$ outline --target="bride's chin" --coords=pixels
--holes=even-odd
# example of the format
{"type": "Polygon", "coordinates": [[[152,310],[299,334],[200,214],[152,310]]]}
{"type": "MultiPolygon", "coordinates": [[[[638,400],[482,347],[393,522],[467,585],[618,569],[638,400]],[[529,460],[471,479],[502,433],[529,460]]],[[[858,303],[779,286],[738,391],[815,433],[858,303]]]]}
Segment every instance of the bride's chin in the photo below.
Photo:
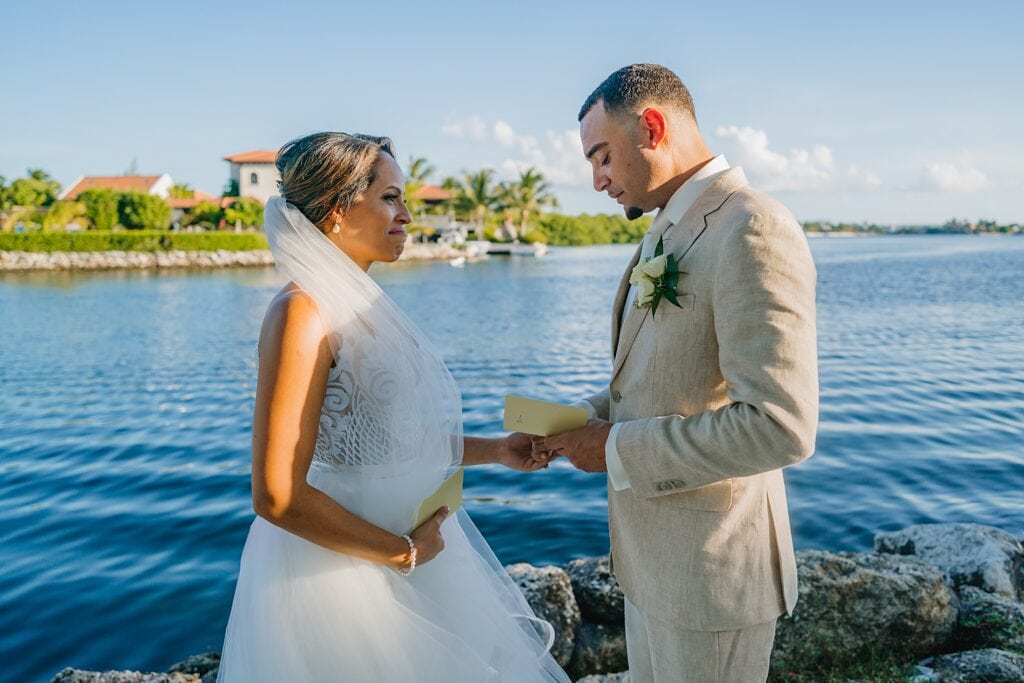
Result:
{"type": "Polygon", "coordinates": [[[392,262],[397,261],[401,256],[404,253],[405,245],[404,243],[393,246],[387,258],[381,260],[386,260],[392,262]]]}

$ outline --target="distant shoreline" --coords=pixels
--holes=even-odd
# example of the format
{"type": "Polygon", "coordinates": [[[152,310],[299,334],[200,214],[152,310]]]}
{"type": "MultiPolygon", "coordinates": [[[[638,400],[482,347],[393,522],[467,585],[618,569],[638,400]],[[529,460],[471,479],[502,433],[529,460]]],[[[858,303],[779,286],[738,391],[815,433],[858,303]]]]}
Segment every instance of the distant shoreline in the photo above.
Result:
{"type": "MultiPolygon", "coordinates": [[[[81,271],[176,269],[201,269],[243,267],[271,267],[275,264],[270,250],[205,250],[133,251],[109,250],[89,252],[52,252],[0,251],[0,272],[81,271]]],[[[399,261],[440,260],[448,261],[464,256],[463,252],[447,245],[427,244],[409,244],[399,261]]]]}
{"type": "MultiPolygon", "coordinates": [[[[123,250],[90,251],[86,252],[70,251],[41,252],[37,251],[0,251],[0,273],[21,272],[33,272],[183,269],[203,269],[245,267],[270,267],[274,265],[271,251],[264,249],[250,250],[169,250],[165,251],[123,250]]],[[[466,256],[464,251],[446,244],[409,242],[399,262],[416,261],[452,261],[466,256]]],[[[977,233],[970,235],[959,233],[904,233],[832,232],[805,231],[808,238],[846,238],[954,235],[968,236],[1011,237],[1020,235],[1011,233],[977,233]]],[[[609,245],[586,245],[591,246],[613,246],[609,245]]]]}

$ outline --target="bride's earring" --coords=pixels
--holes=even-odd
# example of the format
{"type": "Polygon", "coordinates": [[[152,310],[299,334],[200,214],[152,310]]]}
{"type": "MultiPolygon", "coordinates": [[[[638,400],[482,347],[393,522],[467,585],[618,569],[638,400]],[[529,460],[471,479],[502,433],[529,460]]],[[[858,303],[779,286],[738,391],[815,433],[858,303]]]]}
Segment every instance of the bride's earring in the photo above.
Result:
{"type": "Polygon", "coordinates": [[[335,224],[331,231],[332,233],[336,234],[340,233],[340,226],[339,224],[335,224]]]}

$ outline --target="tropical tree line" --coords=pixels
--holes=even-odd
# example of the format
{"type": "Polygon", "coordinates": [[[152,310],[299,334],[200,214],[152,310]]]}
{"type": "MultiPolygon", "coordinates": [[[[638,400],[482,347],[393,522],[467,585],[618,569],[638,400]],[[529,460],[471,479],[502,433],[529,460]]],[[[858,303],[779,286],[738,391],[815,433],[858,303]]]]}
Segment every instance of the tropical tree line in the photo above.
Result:
{"type": "Polygon", "coordinates": [[[953,218],[940,225],[883,225],[871,223],[849,223],[807,222],[803,223],[804,230],[813,233],[829,233],[886,234],[1019,234],[1024,232],[1024,224],[1018,223],[1001,224],[993,220],[982,219],[975,221],[953,218]]]}
{"type": "Polygon", "coordinates": [[[407,172],[406,202],[414,216],[426,213],[449,214],[474,226],[478,232],[499,226],[503,227],[507,234],[524,239],[529,238],[531,231],[537,229],[537,220],[545,211],[557,208],[561,205],[542,173],[533,167],[522,170],[514,180],[498,181],[494,170],[488,168],[443,178],[438,185],[452,195],[451,199],[428,207],[415,193],[429,183],[436,170],[424,157],[411,158],[407,172]]]}
{"type": "Polygon", "coordinates": [[[638,242],[650,226],[651,219],[647,216],[631,222],[621,215],[566,215],[555,212],[561,206],[549,183],[540,171],[531,167],[520,172],[517,178],[499,182],[493,169],[485,169],[442,178],[438,184],[452,195],[450,200],[428,206],[416,197],[416,192],[429,183],[436,170],[425,158],[415,157],[410,160],[407,171],[406,201],[414,217],[429,214],[447,214],[473,225],[477,233],[490,239],[499,233],[526,241],[539,241],[554,245],[573,246],[638,242]]]}
{"type": "MultiPolygon", "coordinates": [[[[172,209],[166,200],[158,196],[136,191],[123,192],[106,189],[91,189],[81,193],[75,200],[59,200],[61,185],[42,169],[29,169],[26,175],[9,182],[0,175],[0,231],[12,231],[18,224],[28,231],[52,231],[74,225],[93,230],[108,231],[120,228],[131,230],[165,230],[171,227],[172,209]]],[[[247,227],[262,225],[263,207],[256,199],[238,198],[223,209],[218,202],[201,202],[182,221],[183,226],[194,225],[209,229],[240,224],[247,227]]],[[[195,190],[178,183],[170,191],[171,198],[192,198],[195,190]]]]}

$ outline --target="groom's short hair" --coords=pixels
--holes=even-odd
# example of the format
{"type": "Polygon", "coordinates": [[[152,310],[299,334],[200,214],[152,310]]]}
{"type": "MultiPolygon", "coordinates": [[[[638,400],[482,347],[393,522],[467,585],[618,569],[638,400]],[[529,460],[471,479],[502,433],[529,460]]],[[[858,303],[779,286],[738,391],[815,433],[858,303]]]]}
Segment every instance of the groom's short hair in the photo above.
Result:
{"type": "Polygon", "coordinates": [[[600,100],[607,112],[613,114],[638,113],[642,107],[652,105],[669,106],[688,115],[695,123],[696,119],[693,102],[689,91],[676,74],[665,67],[654,64],[634,64],[619,69],[606,78],[589,96],[584,103],[578,115],[579,122],[600,100]]]}

